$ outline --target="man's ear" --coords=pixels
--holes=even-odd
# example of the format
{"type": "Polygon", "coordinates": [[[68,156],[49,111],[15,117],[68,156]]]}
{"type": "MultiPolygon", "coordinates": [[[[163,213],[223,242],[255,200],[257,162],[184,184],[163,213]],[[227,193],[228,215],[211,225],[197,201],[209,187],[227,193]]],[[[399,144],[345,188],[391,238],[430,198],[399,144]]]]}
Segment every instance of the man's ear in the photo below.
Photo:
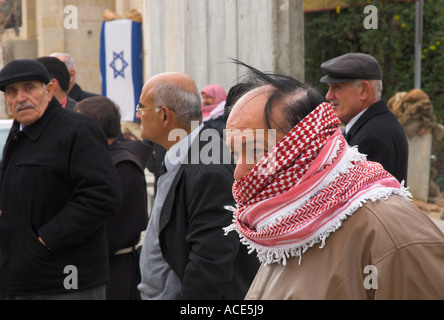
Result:
{"type": "Polygon", "coordinates": [[[54,83],[52,81],[47,84],[46,85],[45,89],[48,94],[49,99],[52,99],[53,95],[54,97],[54,92],[55,88],[54,83]]]}
{"type": "Polygon", "coordinates": [[[172,113],[166,106],[162,106],[160,111],[159,112],[162,118],[162,124],[165,128],[168,127],[171,122],[172,113]]]}
{"type": "Polygon", "coordinates": [[[52,83],[54,88],[54,92],[55,91],[57,87],[60,87],[59,84],[58,80],[54,78],[50,80],[50,83],[52,83]]]}
{"type": "Polygon", "coordinates": [[[70,82],[75,83],[76,73],[75,69],[71,69],[69,70],[70,78],[70,82]]]}
{"type": "Polygon", "coordinates": [[[361,82],[361,89],[360,94],[361,98],[366,99],[367,99],[371,91],[371,87],[369,82],[364,80],[364,81],[361,82]]]}

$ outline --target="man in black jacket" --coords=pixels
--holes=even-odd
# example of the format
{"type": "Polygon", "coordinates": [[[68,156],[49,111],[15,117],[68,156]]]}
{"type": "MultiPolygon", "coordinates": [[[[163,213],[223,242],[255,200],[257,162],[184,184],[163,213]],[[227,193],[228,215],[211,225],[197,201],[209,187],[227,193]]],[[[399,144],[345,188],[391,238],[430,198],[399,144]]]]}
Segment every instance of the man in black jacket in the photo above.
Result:
{"type": "Polygon", "coordinates": [[[105,285],[109,277],[108,250],[105,224],[108,218],[118,212],[122,199],[118,178],[112,162],[106,138],[99,126],[91,118],[65,110],[53,96],[53,87],[46,68],[35,60],[15,60],[6,65],[0,72],[0,90],[4,92],[8,107],[15,119],[5,145],[0,170],[0,297],[11,299],[103,299],[105,295],[105,285]]]}
{"type": "Polygon", "coordinates": [[[36,59],[36,60],[44,65],[48,71],[52,82],[54,86],[54,97],[58,100],[62,107],[72,111],[78,102],[68,96],[68,91],[70,84],[70,76],[65,64],[60,60],[54,57],[40,57],[36,59]]]}
{"type": "Polygon", "coordinates": [[[339,119],[346,124],[344,135],[349,145],[358,147],[358,151],[366,155],[368,160],[378,162],[400,182],[407,181],[408,149],[408,143],[404,130],[396,118],[388,108],[386,102],[381,99],[382,85],[382,70],[374,57],[361,53],[349,53],[327,61],[322,64],[321,68],[325,74],[320,81],[329,85],[329,90],[326,95],[326,99],[330,101],[339,119]]]}
{"type": "Polygon", "coordinates": [[[120,180],[123,197],[122,207],[119,214],[109,219],[107,225],[110,260],[110,279],[107,285],[107,300],[140,300],[140,294],[136,286],[140,283],[139,252],[138,247],[140,240],[141,232],[146,230],[148,219],[147,204],[147,185],[144,171],[154,148],[140,141],[135,141],[119,138],[121,134],[121,116],[117,105],[107,97],[97,96],[85,99],[76,105],[75,110],[94,119],[100,126],[108,139],[112,159],[120,180]]]}
{"type": "Polygon", "coordinates": [[[189,76],[179,73],[163,73],[155,76],[148,80],[143,89],[138,107],[138,117],[141,121],[141,137],[159,144],[167,150],[164,163],[166,172],[159,178],[156,196],[142,249],[141,262],[142,283],[138,286],[143,299],[160,299],[164,300],[179,299],[243,299],[258,269],[258,261],[241,246],[238,237],[233,234],[224,235],[223,228],[231,224],[233,218],[232,213],[223,207],[234,204],[232,190],[234,166],[227,148],[216,131],[203,127],[200,99],[195,83],[189,76]]]}
{"type": "Polygon", "coordinates": [[[76,81],[76,70],[73,58],[69,54],[65,53],[52,53],[50,56],[58,59],[64,62],[69,72],[70,78],[70,83],[68,91],[68,96],[75,101],[79,102],[85,99],[90,97],[97,96],[97,94],[83,90],[80,86],[76,81]]]}

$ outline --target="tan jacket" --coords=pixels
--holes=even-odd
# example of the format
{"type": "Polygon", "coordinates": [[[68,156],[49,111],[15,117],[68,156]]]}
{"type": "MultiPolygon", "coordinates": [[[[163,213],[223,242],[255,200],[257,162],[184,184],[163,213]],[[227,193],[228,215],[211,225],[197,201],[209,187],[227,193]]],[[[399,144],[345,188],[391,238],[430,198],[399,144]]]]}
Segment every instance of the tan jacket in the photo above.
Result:
{"type": "Polygon", "coordinates": [[[341,227],[327,238],[325,247],[321,249],[316,245],[303,254],[300,266],[299,257],[288,259],[286,267],[276,264],[261,266],[245,299],[272,299],[276,300],[287,299],[444,299],[444,234],[423,212],[411,203],[397,196],[392,196],[387,200],[380,200],[374,203],[369,202],[344,221],[341,227]]]}

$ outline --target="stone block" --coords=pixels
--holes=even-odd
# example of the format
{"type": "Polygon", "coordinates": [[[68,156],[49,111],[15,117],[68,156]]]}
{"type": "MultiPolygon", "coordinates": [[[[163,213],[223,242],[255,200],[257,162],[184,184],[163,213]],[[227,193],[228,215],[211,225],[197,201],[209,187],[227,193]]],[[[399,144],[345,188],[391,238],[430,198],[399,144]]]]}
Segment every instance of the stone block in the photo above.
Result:
{"type": "Polygon", "coordinates": [[[4,62],[5,64],[13,60],[20,59],[33,59],[37,57],[37,40],[12,40],[10,41],[6,41],[2,43],[2,47],[4,62]]]}
{"type": "Polygon", "coordinates": [[[432,142],[432,134],[430,133],[421,136],[417,135],[408,138],[409,150],[407,185],[414,198],[424,202],[428,201],[430,174],[430,166],[432,142]]]}

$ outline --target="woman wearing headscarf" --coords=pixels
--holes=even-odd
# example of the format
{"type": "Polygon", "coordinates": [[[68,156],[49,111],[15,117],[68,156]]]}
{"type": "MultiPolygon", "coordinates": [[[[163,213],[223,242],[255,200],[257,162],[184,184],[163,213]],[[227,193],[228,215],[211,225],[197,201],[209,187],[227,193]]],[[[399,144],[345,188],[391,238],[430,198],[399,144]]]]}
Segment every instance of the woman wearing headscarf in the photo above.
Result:
{"type": "Polygon", "coordinates": [[[225,118],[224,120],[225,103],[227,95],[223,87],[217,84],[212,84],[203,88],[201,92],[202,98],[202,108],[203,120],[207,126],[218,131],[221,137],[225,128],[225,118]]]}

